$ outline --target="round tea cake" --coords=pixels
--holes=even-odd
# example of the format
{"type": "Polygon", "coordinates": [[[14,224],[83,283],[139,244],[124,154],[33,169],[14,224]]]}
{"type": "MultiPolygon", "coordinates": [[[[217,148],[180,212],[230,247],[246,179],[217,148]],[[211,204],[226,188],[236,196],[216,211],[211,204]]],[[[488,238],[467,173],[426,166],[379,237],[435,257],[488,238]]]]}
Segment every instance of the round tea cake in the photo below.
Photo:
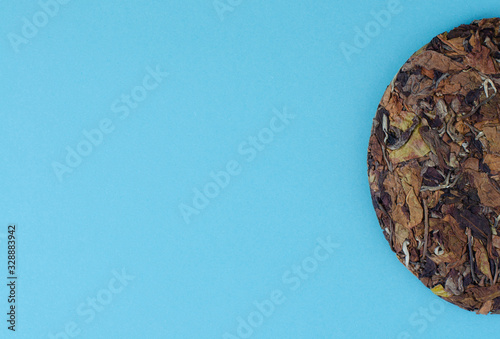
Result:
{"type": "Polygon", "coordinates": [[[410,271],[438,296],[465,309],[483,314],[500,313],[500,96],[500,18],[475,21],[439,35],[418,51],[403,65],[386,90],[378,107],[373,123],[368,152],[368,173],[372,199],[383,233],[397,257],[410,271]]]}

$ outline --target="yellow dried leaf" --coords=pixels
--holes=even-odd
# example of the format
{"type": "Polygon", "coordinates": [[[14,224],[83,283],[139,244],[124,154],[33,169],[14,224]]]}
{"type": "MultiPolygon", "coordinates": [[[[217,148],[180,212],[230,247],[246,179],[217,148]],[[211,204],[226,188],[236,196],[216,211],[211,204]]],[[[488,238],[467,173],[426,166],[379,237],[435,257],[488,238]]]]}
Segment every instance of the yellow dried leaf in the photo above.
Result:
{"type": "Polygon", "coordinates": [[[397,150],[389,151],[388,154],[390,161],[395,165],[408,160],[413,159],[417,159],[425,155],[430,152],[430,148],[428,146],[424,141],[421,136],[419,131],[420,125],[412,134],[412,135],[406,144],[397,150]]]}
{"type": "Polygon", "coordinates": [[[451,297],[452,295],[452,294],[446,291],[445,291],[444,287],[440,284],[431,289],[432,292],[438,296],[443,297],[451,297]]]}
{"type": "Polygon", "coordinates": [[[402,106],[399,111],[398,111],[394,114],[390,116],[390,125],[395,127],[403,131],[407,130],[411,127],[413,123],[413,119],[414,119],[416,115],[412,112],[408,111],[401,111],[402,106]]]}

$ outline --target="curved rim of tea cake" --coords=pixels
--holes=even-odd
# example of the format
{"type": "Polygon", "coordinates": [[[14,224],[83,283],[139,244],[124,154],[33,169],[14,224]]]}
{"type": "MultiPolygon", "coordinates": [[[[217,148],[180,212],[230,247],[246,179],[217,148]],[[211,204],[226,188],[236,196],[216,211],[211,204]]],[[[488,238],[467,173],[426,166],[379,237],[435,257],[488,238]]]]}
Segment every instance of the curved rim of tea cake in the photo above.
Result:
{"type": "Polygon", "coordinates": [[[464,309],[483,314],[500,313],[500,128],[500,17],[475,21],[437,36],[413,55],[401,68],[384,93],[374,118],[368,150],[368,175],[373,204],[383,232],[397,258],[426,286],[440,297],[464,309]]]}

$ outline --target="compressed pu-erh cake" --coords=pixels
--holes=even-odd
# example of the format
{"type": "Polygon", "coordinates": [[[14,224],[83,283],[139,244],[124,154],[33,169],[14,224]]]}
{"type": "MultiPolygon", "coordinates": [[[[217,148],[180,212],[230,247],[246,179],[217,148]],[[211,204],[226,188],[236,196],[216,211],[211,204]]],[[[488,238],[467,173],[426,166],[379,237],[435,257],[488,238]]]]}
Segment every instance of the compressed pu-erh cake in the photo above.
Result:
{"type": "Polygon", "coordinates": [[[418,51],[405,63],[387,88],[378,107],[373,123],[368,152],[368,174],[373,203],[384,235],[400,261],[424,284],[440,297],[458,306],[481,314],[500,313],[500,93],[500,18],[475,21],[439,35],[418,51]]]}

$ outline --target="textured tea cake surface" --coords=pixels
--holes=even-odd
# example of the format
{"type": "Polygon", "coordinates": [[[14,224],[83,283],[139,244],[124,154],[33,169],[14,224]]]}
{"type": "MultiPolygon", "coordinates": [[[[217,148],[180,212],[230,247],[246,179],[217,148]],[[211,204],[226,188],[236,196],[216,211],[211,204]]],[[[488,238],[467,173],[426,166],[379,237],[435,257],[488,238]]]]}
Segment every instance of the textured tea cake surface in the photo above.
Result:
{"type": "Polygon", "coordinates": [[[373,203],[383,232],[397,258],[419,279],[437,295],[465,309],[484,314],[500,312],[500,96],[497,92],[500,88],[500,18],[476,21],[439,35],[413,55],[402,67],[384,93],[374,119],[368,152],[368,174],[373,203]]]}

